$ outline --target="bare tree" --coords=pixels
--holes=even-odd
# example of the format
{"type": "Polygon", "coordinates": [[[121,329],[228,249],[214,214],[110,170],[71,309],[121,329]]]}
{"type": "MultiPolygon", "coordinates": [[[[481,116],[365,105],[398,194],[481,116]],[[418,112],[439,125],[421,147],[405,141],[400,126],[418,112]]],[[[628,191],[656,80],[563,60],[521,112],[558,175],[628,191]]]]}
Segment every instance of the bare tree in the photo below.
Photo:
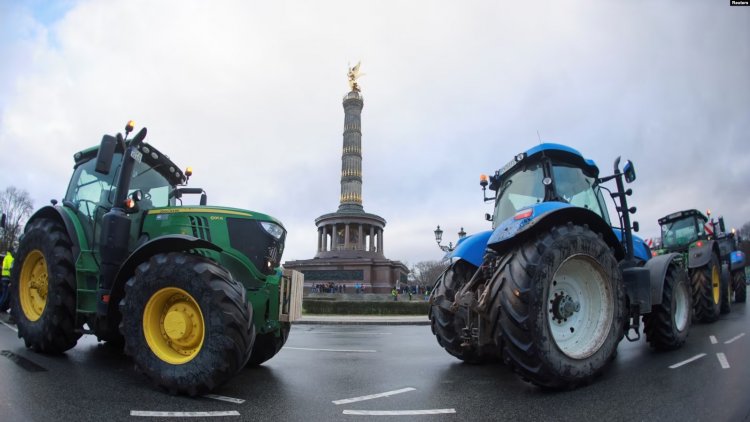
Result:
{"type": "Polygon", "coordinates": [[[0,251],[5,252],[9,250],[18,239],[22,232],[25,223],[33,210],[33,204],[28,192],[24,190],[20,190],[14,186],[10,186],[0,193],[0,211],[6,215],[6,225],[0,237],[0,251]]]}
{"type": "Polygon", "coordinates": [[[411,275],[413,276],[415,284],[422,286],[432,286],[440,275],[444,272],[448,265],[447,261],[420,261],[411,268],[411,275]]]}

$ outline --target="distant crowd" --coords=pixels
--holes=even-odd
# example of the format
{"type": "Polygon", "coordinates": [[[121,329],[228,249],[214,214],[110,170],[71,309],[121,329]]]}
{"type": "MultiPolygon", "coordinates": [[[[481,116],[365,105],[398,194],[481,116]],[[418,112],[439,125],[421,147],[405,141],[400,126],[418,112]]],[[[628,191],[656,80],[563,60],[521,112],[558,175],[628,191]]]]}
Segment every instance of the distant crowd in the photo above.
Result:
{"type": "MultiPolygon", "coordinates": [[[[356,283],[347,287],[347,284],[338,284],[331,282],[326,283],[321,283],[313,285],[310,291],[312,293],[342,293],[353,292],[357,294],[366,293],[366,286],[361,283],[356,283]]],[[[405,285],[392,289],[398,294],[429,295],[430,289],[429,287],[415,285],[413,286],[406,286],[405,285]]]]}

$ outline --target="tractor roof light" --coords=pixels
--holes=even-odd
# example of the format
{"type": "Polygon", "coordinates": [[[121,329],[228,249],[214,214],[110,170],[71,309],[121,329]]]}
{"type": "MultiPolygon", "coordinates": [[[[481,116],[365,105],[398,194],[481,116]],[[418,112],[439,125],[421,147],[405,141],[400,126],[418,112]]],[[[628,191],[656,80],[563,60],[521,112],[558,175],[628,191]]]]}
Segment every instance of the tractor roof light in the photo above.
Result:
{"type": "Polygon", "coordinates": [[[193,172],[192,167],[188,166],[185,171],[185,175],[188,177],[192,176],[193,172]]]}
{"type": "Polygon", "coordinates": [[[135,124],[136,123],[132,120],[129,120],[126,125],[125,129],[126,135],[132,132],[134,128],[135,124]]]}
{"type": "Polygon", "coordinates": [[[480,187],[481,185],[484,189],[488,184],[488,176],[485,174],[480,174],[480,187]]]}

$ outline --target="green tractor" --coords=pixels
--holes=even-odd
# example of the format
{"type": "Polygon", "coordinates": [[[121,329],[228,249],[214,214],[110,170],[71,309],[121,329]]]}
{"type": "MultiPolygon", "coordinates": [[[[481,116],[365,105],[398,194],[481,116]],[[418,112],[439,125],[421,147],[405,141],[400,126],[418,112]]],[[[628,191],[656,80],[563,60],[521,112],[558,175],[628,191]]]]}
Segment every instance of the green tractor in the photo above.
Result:
{"type": "Polygon", "coordinates": [[[34,351],[59,354],[75,346],[82,334],[95,334],[99,340],[121,347],[134,360],[136,367],[156,385],[172,394],[202,395],[227,381],[246,365],[257,365],[273,357],[285,343],[293,320],[300,317],[302,284],[300,274],[279,269],[286,233],[282,223],[268,215],[240,209],[206,206],[206,194],[202,189],[185,187],[191,174],[190,168],[184,172],[165,155],[145,141],[145,127],[130,140],[126,139],[133,129],[132,121],[126,126],[125,135],[104,136],[100,145],[75,153],[74,171],[62,204],[43,207],[28,220],[11,274],[12,311],[17,323],[19,337],[34,351]],[[200,206],[182,206],[183,195],[200,194],[200,206]]]}
{"type": "Polygon", "coordinates": [[[731,285],[728,281],[728,277],[722,277],[722,256],[719,242],[714,237],[713,233],[714,229],[708,218],[698,210],[690,209],[670,214],[658,220],[661,230],[661,248],[655,252],[659,255],[676,252],[683,255],[682,261],[689,274],[692,288],[694,318],[698,321],[711,322],[718,320],[721,313],[726,313],[730,311],[728,294],[731,290],[731,285]]]}

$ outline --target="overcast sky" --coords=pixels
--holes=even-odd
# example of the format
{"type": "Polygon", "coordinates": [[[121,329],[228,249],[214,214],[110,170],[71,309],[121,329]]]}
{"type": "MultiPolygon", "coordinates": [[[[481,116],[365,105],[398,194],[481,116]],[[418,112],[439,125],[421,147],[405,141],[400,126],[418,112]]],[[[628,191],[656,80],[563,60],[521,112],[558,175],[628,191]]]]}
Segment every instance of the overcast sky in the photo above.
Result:
{"type": "Polygon", "coordinates": [[[638,179],[631,185],[642,237],[658,236],[657,218],[679,209],[696,208],[724,215],[730,226],[740,227],[750,219],[750,7],[729,7],[729,1],[353,1],[0,1],[0,190],[12,184],[29,192],[37,208],[63,196],[72,169],[74,152],[99,143],[102,134],[120,132],[129,118],[150,129],[147,140],[183,167],[193,166],[192,186],[206,189],[210,203],[265,212],[283,221],[289,233],[284,260],[312,258],[316,251],[315,217],[338,209],[343,121],[342,96],[347,92],[346,67],[362,60],[363,197],[365,210],[387,219],[384,251],[388,258],[413,263],[441,258],[432,231],[440,223],[446,241],[455,240],[460,226],[470,233],[489,228],[478,182],[480,173],[492,173],[516,154],[544,141],[568,144],[595,161],[607,175],[617,155],[635,162],[638,179]]]}

